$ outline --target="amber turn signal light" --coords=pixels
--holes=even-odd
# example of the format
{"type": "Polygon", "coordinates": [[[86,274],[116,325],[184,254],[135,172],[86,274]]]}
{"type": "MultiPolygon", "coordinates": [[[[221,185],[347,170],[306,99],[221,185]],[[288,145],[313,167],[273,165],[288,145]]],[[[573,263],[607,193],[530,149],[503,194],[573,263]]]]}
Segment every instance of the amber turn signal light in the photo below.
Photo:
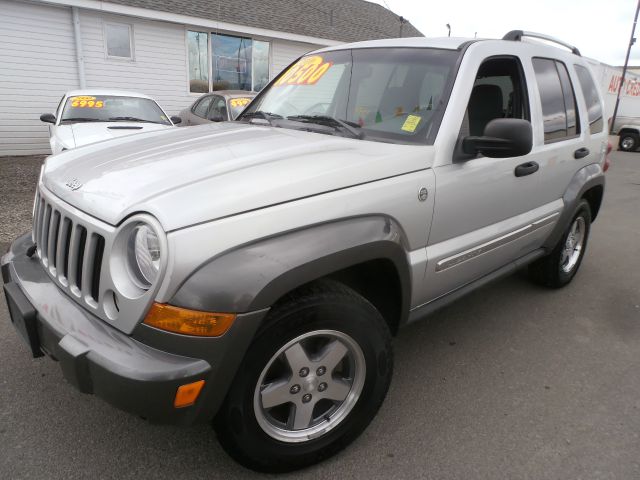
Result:
{"type": "Polygon", "coordinates": [[[215,337],[223,335],[231,326],[236,318],[236,314],[206,312],[181,308],[166,304],[154,303],[147,314],[143,323],[150,326],[163,330],[193,336],[200,336],[215,337]]]}
{"type": "Polygon", "coordinates": [[[204,379],[195,382],[183,385],[180,386],[177,391],[174,402],[174,408],[180,408],[190,406],[194,404],[198,397],[205,383],[204,379]]]}

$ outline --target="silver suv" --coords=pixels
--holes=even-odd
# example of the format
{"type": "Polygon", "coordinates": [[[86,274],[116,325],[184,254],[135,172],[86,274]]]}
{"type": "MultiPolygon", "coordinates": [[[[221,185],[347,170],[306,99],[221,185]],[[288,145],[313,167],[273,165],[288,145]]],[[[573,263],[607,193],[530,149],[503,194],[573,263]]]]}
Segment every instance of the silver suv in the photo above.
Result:
{"type": "Polygon", "coordinates": [[[575,47],[557,48],[524,38],[543,36],[515,30],[499,40],[405,38],[343,45],[313,52],[296,61],[265,88],[234,122],[143,134],[75,149],[46,159],[37,189],[32,233],[17,239],[2,260],[4,286],[13,322],[35,356],[47,355],[59,361],[66,379],[81,391],[96,394],[117,407],[155,421],[185,424],[213,421],[223,447],[243,465],[262,471],[283,471],[303,467],[336,453],[359,435],[374,417],[388,390],[393,368],[392,339],[400,327],[419,319],[481,285],[527,265],[534,280],[553,288],[565,286],[576,275],[602,201],[608,142],[603,123],[603,103],[587,65],[575,47]]]}

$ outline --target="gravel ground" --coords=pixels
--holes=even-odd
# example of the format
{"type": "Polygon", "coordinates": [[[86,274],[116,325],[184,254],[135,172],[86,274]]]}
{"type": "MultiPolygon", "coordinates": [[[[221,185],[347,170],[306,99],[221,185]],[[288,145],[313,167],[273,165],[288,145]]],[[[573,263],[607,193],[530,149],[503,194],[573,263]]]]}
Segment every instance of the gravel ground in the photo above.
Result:
{"type": "Polygon", "coordinates": [[[10,242],[18,236],[31,228],[31,216],[36,184],[44,156],[26,156],[14,157],[0,156],[0,203],[1,207],[0,220],[0,251],[4,252],[10,242]]]}
{"type": "MultiPolygon", "coordinates": [[[[614,152],[601,214],[593,227],[584,263],[572,284],[555,292],[532,285],[520,273],[477,291],[432,316],[430,321],[417,323],[405,328],[393,342],[396,353],[395,373],[390,392],[378,416],[355,443],[332,459],[284,478],[449,479],[640,479],[640,238],[640,154],[614,152]]],[[[58,365],[49,359],[32,359],[10,324],[3,298],[0,302],[0,479],[77,479],[94,478],[133,479],[270,478],[243,469],[225,455],[208,425],[186,428],[152,425],[113,408],[94,396],[82,395],[65,382],[58,365]]],[[[0,189],[7,204],[17,209],[0,229],[3,240],[27,228],[38,161],[20,160],[10,167],[19,175],[18,183],[3,165],[0,189]]]]}

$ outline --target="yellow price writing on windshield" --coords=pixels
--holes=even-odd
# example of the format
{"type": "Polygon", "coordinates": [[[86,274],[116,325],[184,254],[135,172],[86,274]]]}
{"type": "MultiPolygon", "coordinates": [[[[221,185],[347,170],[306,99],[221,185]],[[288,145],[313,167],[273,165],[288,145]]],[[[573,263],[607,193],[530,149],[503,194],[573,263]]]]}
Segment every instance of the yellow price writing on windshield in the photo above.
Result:
{"type": "Polygon", "coordinates": [[[323,56],[315,55],[308,57],[304,57],[285,72],[276,82],[273,86],[292,85],[311,85],[317,83],[333,64],[332,62],[324,62],[323,56]]]}
{"type": "Polygon", "coordinates": [[[251,102],[251,99],[247,98],[234,98],[230,100],[230,105],[235,108],[240,107],[246,106],[247,104],[251,102]]]}
{"type": "Polygon", "coordinates": [[[104,108],[104,100],[96,100],[96,98],[91,96],[79,96],[71,98],[71,106],[74,108],[104,108]]]}

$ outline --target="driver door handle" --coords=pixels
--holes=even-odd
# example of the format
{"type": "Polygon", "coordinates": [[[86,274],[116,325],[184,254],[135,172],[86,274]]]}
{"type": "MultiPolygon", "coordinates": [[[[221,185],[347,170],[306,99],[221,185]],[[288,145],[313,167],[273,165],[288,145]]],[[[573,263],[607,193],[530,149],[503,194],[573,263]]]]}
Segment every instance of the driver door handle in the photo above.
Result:
{"type": "Polygon", "coordinates": [[[581,149],[577,149],[574,153],[574,158],[576,159],[580,159],[585,157],[589,155],[590,152],[588,148],[579,148],[581,149]]]}
{"type": "Polygon", "coordinates": [[[529,161],[531,162],[524,163],[516,167],[514,173],[516,177],[520,177],[529,175],[535,173],[539,168],[539,164],[533,161],[529,161]]]}

